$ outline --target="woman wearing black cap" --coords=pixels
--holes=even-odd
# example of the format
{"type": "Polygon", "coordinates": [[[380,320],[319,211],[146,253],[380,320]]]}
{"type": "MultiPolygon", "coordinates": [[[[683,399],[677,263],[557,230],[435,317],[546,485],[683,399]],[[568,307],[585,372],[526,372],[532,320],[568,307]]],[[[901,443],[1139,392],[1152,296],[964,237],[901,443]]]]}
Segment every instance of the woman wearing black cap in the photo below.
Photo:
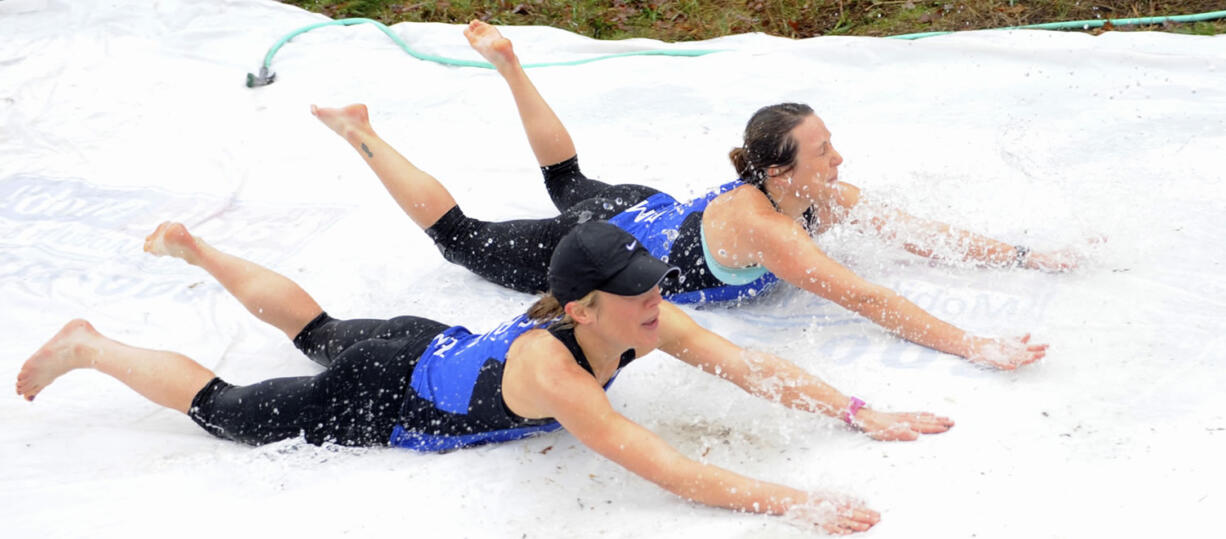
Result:
{"type": "Polygon", "coordinates": [[[17,379],[16,392],[31,401],[50,383],[72,369],[91,368],[114,377],[157,404],[183,412],[213,435],[255,445],[303,436],[307,442],[365,446],[387,445],[432,451],[510,440],[562,427],[597,452],[686,499],[737,510],[798,516],[833,533],[864,531],[877,522],[879,515],[853,500],[827,499],[785,486],[758,481],[686,457],[612,408],[604,392],[623,366],[657,349],[734,383],[749,392],[793,408],[837,417],[878,440],[915,440],[919,435],[947,431],[953,422],[927,413],[888,413],[866,408],[861,400],[844,395],[789,362],[767,355],[752,355],[698,326],[680,310],[662,301],[657,284],[678,271],[650,255],[632,236],[605,222],[582,224],[561,240],[550,265],[549,284],[554,294],[545,296],[526,313],[485,334],[408,315],[387,320],[337,320],[329,317],[305,291],[280,274],[213,248],[176,223],[162,224],[146,241],[145,250],[159,256],[174,256],[208,271],[254,315],[284,332],[304,354],[326,368],[316,376],[272,379],[245,386],[230,385],[203,366],[180,354],[132,347],[103,336],[84,320],[73,320],[23,364],[17,379]]]}
{"type": "MultiPolygon", "coordinates": [[[[730,154],[740,178],[690,202],[679,202],[668,195],[640,185],[608,185],[585,177],[579,169],[575,148],[569,134],[528,78],[507,41],[492,26],[476,20],[464,31],[474,49],[495,65],[510,88],[534,154],[544,173],[546,187],[561,215],[550,219],[486,222],[466,216],[440,182],[413,166],[374,132],[364,105],[333,109],[312,108],[313,113],[348,142],[379,177],[400,206],[433,239],[446,258],[498,284],[524,292],[546,291],[546,268],[553,245],[574,225],[588,219],[605,219],[634,234],[655,255],[681,268],[681,278],[662,286],[665,299],[675,303],[722,301],[755,295],[781,280],[840,304],[907,340],[993,368],[1012,369],[1042,359],[1048,346],[1030,342],[1030,337],[988,338],[972,335],[938,318],[888,288],[868,282],[825,254],[810,238],[847,218],[848,212],[862,201],[858,188],[837,180],[842,157],[834,148],[825,125],[807,105],[785,104],[762,108],[748,123],[744,145],[730,154]]],[[[901,239],[910,252],[935,258],[953,257],[995,267],[1013,266],[1050,271],[1068,270],[1076,265],[1076,252],[1037,252],[884,208],[868,224],[881,235],[901,239]]]]}

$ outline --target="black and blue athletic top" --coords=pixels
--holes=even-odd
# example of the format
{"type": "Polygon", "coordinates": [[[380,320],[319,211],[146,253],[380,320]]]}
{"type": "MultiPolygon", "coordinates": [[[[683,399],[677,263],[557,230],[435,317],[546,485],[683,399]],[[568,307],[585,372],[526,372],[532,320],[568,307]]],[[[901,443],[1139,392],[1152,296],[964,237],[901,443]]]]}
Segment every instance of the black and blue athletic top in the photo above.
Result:
{"type": "Polygon", "coordinates": [[[695,303],[728,301],[755,296],[767,290],[779,281],[776,275],[762,270],[760,276],[747,283],[729,283],[720,279],[718,271],[713,271],[704,251],[701,226],[703,213],[710,202],[719,195],[745,184],[738,180],[724,184],[700,197],[682,204],[666,193],[658,193],[607,220],[636,237],[652,255],[682,269],[679,278],[662,282],[661,289],[664,298],[674,303],[695,303]]]}
{"type": "MultiPolygon", "coordinates": [[[[514,340],[529,330],[541,328],[546,329],[566,346],[580,366],[594,375],[593,370],[574,337],[573,328],[555,329],[521,315],[484,334],[474,334],[462,326],[450,327],[432,340],[420,357],[411,374],[410,382],[401,411],[401,420],[393,429],[388,445],[421,451],[445,451],[468,446],[509,441],[559,429],[561,425],[553,419],[527,419],[510,412],[502,397],[502,379],[507,353],[514,340]]],[[[608,388],[622,368],[635,359],[635,351],[631,349],[622,354],[618,369],[604,387],[608,388]]]]}

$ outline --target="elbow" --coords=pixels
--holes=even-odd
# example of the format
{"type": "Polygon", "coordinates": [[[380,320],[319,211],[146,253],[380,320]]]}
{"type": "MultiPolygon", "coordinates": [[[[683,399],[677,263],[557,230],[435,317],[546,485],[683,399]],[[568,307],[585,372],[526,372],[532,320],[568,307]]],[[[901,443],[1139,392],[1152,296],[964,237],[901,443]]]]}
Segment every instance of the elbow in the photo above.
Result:
{"type": "Polygon", "coordinates": [[[686,458],[671,458],[655,461],[653,469],[641,475],[650,480],[664,490],[688,500],[694,500],[698,492],[695,476],[702,473],[693,468],[697,463],[686,458]]]}
{"type": "Polygon", "coordinates": [[[693,461],[690,466],[686,466],[688,473],[674,473],[668,481],[656,483],[663,489],[676,496],[688,501],[711,505],[713,501],[711,497],[711,484],[714,477],[707,477],[703,466],[693,461]]]}
{"type": "Polygon", "coordinates": [[[668,491],[685,497],[690,487],[689,476],[686,472],[692,462],[684,458],[670,458],[655,462],[657,466],[655,472],[656,484],[668,491]]]}
{"type": "Polygon", "coordinates": [[[860,290],[844,295],[840,303],[845,307],[862,315],[883,311],[899,297],[897,293],[884,287],[874,286],[864,290],[860,290]]]}
{"type": "Polygon", "coordinates": [[[900,296],[891,289],[859,279],[826,279],[806,272],[805,276],[795,282],[788,280],[797,286],[859,314],[864,315],[869,312],[880,310],[895,303],[900,296]]]}
{"type": "Polygon", "coordinates": [[[622,466],[636,475],[670,492],[685,497],[690,485],[689,479],[692,475],[692,461],[668,447],[646,448],[632,444],[618,444],[612,447],[591,446],[599,453],[622,466]]]}

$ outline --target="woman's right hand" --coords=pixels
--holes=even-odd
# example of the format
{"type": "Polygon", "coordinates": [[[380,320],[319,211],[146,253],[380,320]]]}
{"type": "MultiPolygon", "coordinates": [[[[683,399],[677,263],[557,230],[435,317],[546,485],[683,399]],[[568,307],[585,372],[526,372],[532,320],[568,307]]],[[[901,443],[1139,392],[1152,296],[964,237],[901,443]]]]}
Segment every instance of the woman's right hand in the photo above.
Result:
{"type": "Polygon", "coordinates": [[[1023,268],[1052,273],[1067,272],[1076,269],[1087,256],[1079,250],[1072,248],[1067,248],[1062,250],[1043,252],[1032,252],[1027,255],[1022,263],[1023,268]]]}
{"type": "Polygon", "coordinates": [[[1013,370],[1021,366],[1033,363],[1043,358],[1049,345],[1045,344],[1030,344],[1030,333],[1020,337],[996,338],[987,338],[973,337],[970,353],[964,357],[973,363],[1003,370],[1013,370]]]}
{"type": "MultiPolygon", "coordinates": [[[[1045,252],[1031,252],[1027,255],[1022,263],[1023,268],[1053,273],[1071,271],[1075,269],[1084,261],[1089,258],[1090,254],[1086,249],[1073,247],[1045,252]]],[[[1087,238],[1085,247],[1091,248],[1098,244],[1106,242],[1107,238],[1102,236],[1087,238]]]]}
{"type": "Polygon", "coordinates": [[[794,505],[783,516],[802,527],[818,527],[827,533],[841,535],[866,531],[880,521],[880,514],[866,506],[863,502],[847,497],[812,493],[806,503],[794,505]]]}

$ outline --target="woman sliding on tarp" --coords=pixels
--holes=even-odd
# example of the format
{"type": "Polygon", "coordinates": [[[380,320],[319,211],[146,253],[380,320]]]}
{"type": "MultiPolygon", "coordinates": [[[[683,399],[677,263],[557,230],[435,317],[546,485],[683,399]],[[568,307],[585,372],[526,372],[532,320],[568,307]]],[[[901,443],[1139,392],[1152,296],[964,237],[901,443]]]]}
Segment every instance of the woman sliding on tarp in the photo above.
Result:
{"type": "MultiPolygon", "coordinates": [[[[373,131],[365,105],[311,109],[322,122],[345,139],[376,174],[402,209],[432,238],[447,260],[461,265],[494,283],[528,293],[545,291],[549,255],[561,237],[580,222],[604,219],[631,233],[656,256],[681,269],[679,278],[663,285],[664,298],[677,303],[724,301],[755,295],[782,280],[834,302],[915,343],[995,368],[1013,369],[1043,358],[1048,345],[1032,343],[1029,336],[998,338],[976,337],[930,314],[890,289],[868,282],[826,255],[811,238],[850,218],[851,208],[865,204],[858,188],[837,180],[842,160],[823,121],[807,105],[783,104],[762,108],[748,121],[743,145],[730,153],[740,178],[685,203],[649,187],[630,184],[610,185],[588,178],[580,171],[572,138],[523,71],[508,41],[489,25],[475,20],[463,31],[473,48],[491,62],[508,84],[533,151],[545,177],[545,186],[560,214],[546,219],[489,222],[467,217],[441,183],[412,164],[373,131]]],[[[868,220],[868,228],[884,236],[905,238],[906,248],[918,255],[956,257],[988,266],[1060,271],[1075,267],[1076,255],[1070,251],[1039,253],[883,207],[868,220]]]]}
{"type": "Polygon", "coordinates": [[[483,334],[424,318],[401,316],[386,320],[332,318],[299,285],[271,270],[215,249],[177,223],[164,223],[146,239],[145,249],[152,254],[175,257],[206,270],[255,316],[283,332],[309,358],[325,368],[315,376],[276,378],[248,385],[232,385],[183,354],[133,347],[102,335],[84,320],[73,320],[23,364],[16,383],[16,392],[31,401],[60,376],[74,369],[92,369],[114,377],[154,403],[184,413],[212,435],[253,445],[301,437],[313,444],[332,443],[354,446],[396,446],[428,452],[510,440],[563,428],[594,451],[687,500],[741,511],[789,515],[834,534],[864,531],[878,522],[879,515],[859,502],[839,496],[823,495],[754,479],[687,457],[613,407],[604,392],[622,369],[657,349],[756,395],[791,408],[837,418],[879,440],[909,440],[950,429],[953,421],[927,413],[889,413],[865,407],[863,400],[843,394],[792,363],[768,354],[748,352],[697,325],[680,309],[662,300],[658,284],[676,278],[679,270],[654,257],[633,237],[609,223],[591,222],[577,226],[560,240],[545,276],[551,291],[522,314],[483,334]]]}

